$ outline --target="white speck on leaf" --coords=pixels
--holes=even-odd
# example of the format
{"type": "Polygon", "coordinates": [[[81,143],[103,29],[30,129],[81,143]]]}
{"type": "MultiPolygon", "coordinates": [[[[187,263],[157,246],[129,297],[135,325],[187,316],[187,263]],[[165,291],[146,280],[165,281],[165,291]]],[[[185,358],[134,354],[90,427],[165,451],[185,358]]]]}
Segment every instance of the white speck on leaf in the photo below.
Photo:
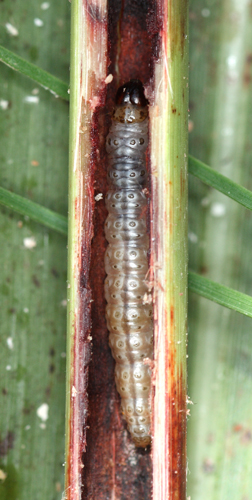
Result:
{"type": "Polygon", "coordinates": [[[13,339],[10,337],[8,337],[6,341],[7,343],[8,348],[11,350],[12,350],[14,346],[13,343],[13,339]]]}
{"type": "Polygon", "coordinates": [[[188,239],[193,243],[197,243],[198,241],[198,237],[195,233],[191,232],[189,232],[188,235],[188,239]]]}
{"type": "Polygon", "coordinates": [[[237,57],[234,55],[230,55],[229,57],[228,55],[227,61],[227,65],[231,68],[235,68],[235,67],[237,63],[237,57]]]}
{"type": "Polygon", "coordinates": [[[9,35],[14,36],[18,36],[19,33],[17,28],[15,27],[10,23],[6,23],[5,26],[7,31],[9,35]]]}
{"type": "Polygon", "coordinates": [[[9,101],[2,99],[0,99],[0,107],[3,111],[4,110],[8,109],[9,103],[9,101]]]}
{"type": "Polygon", "coordinates": [[[38,104],[39,102],[39,97],[34,95],[30,96],[29,94],[29,96],[25,96],[23,100],[25,103],[34,104],[38,104]]]}
{"type": "Polygon", "coordinates": [[[28,249],[32,249],[36,247],[37,245],[37,243],[34,236],[30,237],[24,238],[23,243],[25,248],[28,249]]]}
{"type": "Polygon", "coordinates": [[[37,410],[37,412],[36,412],[39,418],[44,422],[48,419],[49,407],[50,406],[46,403],[43,403],[37,410]]]}
{"type": "Polygon", "coordinates": [[[41,19],[37,18],[35,18],[34,21],[35,26],[40,27],[41,27],[45,24],[44,23],[41,19]]]}
{"type": "Polygon", "coordinates": [[[49,9],[50,5],[50,3],[48,2],[43,2],[41,5],[41,9],[44,10],[45,10],[49,9]]]}
{"type": "Polygon", "coordinates": [[[211,206],[210,212],[212,216],[217,217],[221,217],[225,215],[226,213],[226,208],[224,204],[218,202],[214,202],[211,206]]]}
{"type": "Polygon", "coordinates": [[[0,471],[0,479],[3,483],[7,477],[7,475],[1,468],[0,471]]]}
{"type": "Polygon", "coordinates": [[[210,10],[206,8],[205,8],[203,9],[202,9],[201,13],[204,18],[205,16],[205,18],[210,16],[210,10]]]}

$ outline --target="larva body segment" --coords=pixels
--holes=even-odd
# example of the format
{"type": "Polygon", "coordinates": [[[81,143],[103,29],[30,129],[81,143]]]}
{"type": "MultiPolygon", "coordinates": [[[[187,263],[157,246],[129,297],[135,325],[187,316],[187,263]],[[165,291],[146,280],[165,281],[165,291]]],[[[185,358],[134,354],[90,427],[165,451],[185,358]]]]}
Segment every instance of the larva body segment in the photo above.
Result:
{"type": "Polygon", "coordinates": [[[132,79],[118,90],[112,124],[106,142],[106,148],[108,155],[108,177],[111,185],[106,197],[106,205],[109,213],[105,226],[105,235],[109,243],[105,257],[105,267],[107,275],[105,282],[106,313],[107,325],[110,333],[109,341],[113,356],[116,362],[115,373],[116,386],[121,398],[122,411],[127,421],[128,427],[136,445],[144,447],[150,443],[150,405],[151,371],[148,359],[153,359],[153,337],[152,306],[147,302],[148,287],[145,280],[148,272],[148,258],[149,240],[146,227],[147,199],[144,190],[147,182],[146,161],[145,157],[148,144],[148,108],[141,82],[132,79]]]}

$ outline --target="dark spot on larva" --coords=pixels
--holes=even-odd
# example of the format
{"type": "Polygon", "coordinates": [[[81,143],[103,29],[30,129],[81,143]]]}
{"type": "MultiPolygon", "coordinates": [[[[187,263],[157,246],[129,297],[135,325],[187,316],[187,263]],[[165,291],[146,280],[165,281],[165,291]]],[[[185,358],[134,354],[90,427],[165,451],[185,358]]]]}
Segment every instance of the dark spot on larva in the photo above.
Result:
{"type": "Polygon", "coordinates": [[[175,109],[177,108],[172,108],[172,113],[174,113],[175,114],[177,110],[175,109]]]}
{"type": "Polygon", "coordinates": [[[134,347],[139,347],[140,343],[140,342],[135,341],[133,344],[134,347]]]}
{"type": "Polygon", "coordinates": [[[2,393],[3,395],[7,395],[8,393],[7,389],[3,388],[2,389],[2,393]]]}
{"type": "Polygon", "coordinates": [[[54,348],[50,348],[49,355],[53,357],[54,355],[55,357],[55,349],[54,348]]]}

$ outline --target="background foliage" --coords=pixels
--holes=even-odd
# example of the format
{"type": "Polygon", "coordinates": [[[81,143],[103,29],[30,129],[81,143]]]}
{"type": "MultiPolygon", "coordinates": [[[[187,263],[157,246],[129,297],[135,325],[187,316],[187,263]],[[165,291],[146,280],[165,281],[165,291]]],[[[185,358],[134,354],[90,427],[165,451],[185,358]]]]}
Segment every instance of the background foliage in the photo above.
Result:
{"type": "MultiPolygon", "coordinates": [[[[0,482],[0,500],[23,500],[60,499],[64,488],[64,472],[65,354],[66,306],[66,241],[65,237],[7,209],[0,207],[1,281],[0,418],[0,470],[3,478],[0,482]]],[[[0,124],[1,186],[64,215],[67,211],[68,131],[68,104],[54,96],[24,76],[1,64],[0,83],[0,124]]],[[[70,4],[66,2],[45,2],[34,0],[12,2],[4,1],[1,6],[0,44],[68,83],[69,77],[69,34],[70,4]]]]}
{"type": "MultiPolygon", "coordinates": [[[[252,394],[252,349],[251,320],[191,293],[189,304],[189,394],[194,402],[188,428],[189,473],[188,478],[188,493],[194,500],[231,498],[244,500],[251,498],[252,474],[252,394]]],[[[190,6],[190,152],[216,170],[251,190],[252,185],[251,166],[251,108],[252,104],[251,81],[251,4],[245,0],[200,1],[192,0],[190,6]]],[[[250,212],[220,193],[202,184],[190,175],[189,234],[190,253],[189,258],[190,268],[216,281],[251,295],[252,290],[251,253],[252,221],[250,212]]]]}

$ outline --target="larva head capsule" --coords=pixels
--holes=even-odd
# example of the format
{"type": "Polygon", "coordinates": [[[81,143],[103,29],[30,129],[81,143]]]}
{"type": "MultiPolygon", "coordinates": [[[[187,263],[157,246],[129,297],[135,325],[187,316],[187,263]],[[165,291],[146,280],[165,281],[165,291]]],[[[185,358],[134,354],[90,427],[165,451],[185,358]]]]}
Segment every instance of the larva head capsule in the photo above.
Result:
{"type": "Polygon", "coordinates": [[[113,114],[113,120],[123,123],[139,123],[145,120],[148,116],[148,100],[145,98],[143,85],[140,80],[133,79],[121,86],[118,90],[116,96],[116,107],[113,114]]]}
{"type": "Polygon", "coordinates": [[[143,85],[140,80],[136,79],[132,79],[120,87],[117,92],[116,97],[116,105],[124,105],[130,103],[137,107],[144,107],[148,105],[147,99],[145,98],[143,85]]]}

